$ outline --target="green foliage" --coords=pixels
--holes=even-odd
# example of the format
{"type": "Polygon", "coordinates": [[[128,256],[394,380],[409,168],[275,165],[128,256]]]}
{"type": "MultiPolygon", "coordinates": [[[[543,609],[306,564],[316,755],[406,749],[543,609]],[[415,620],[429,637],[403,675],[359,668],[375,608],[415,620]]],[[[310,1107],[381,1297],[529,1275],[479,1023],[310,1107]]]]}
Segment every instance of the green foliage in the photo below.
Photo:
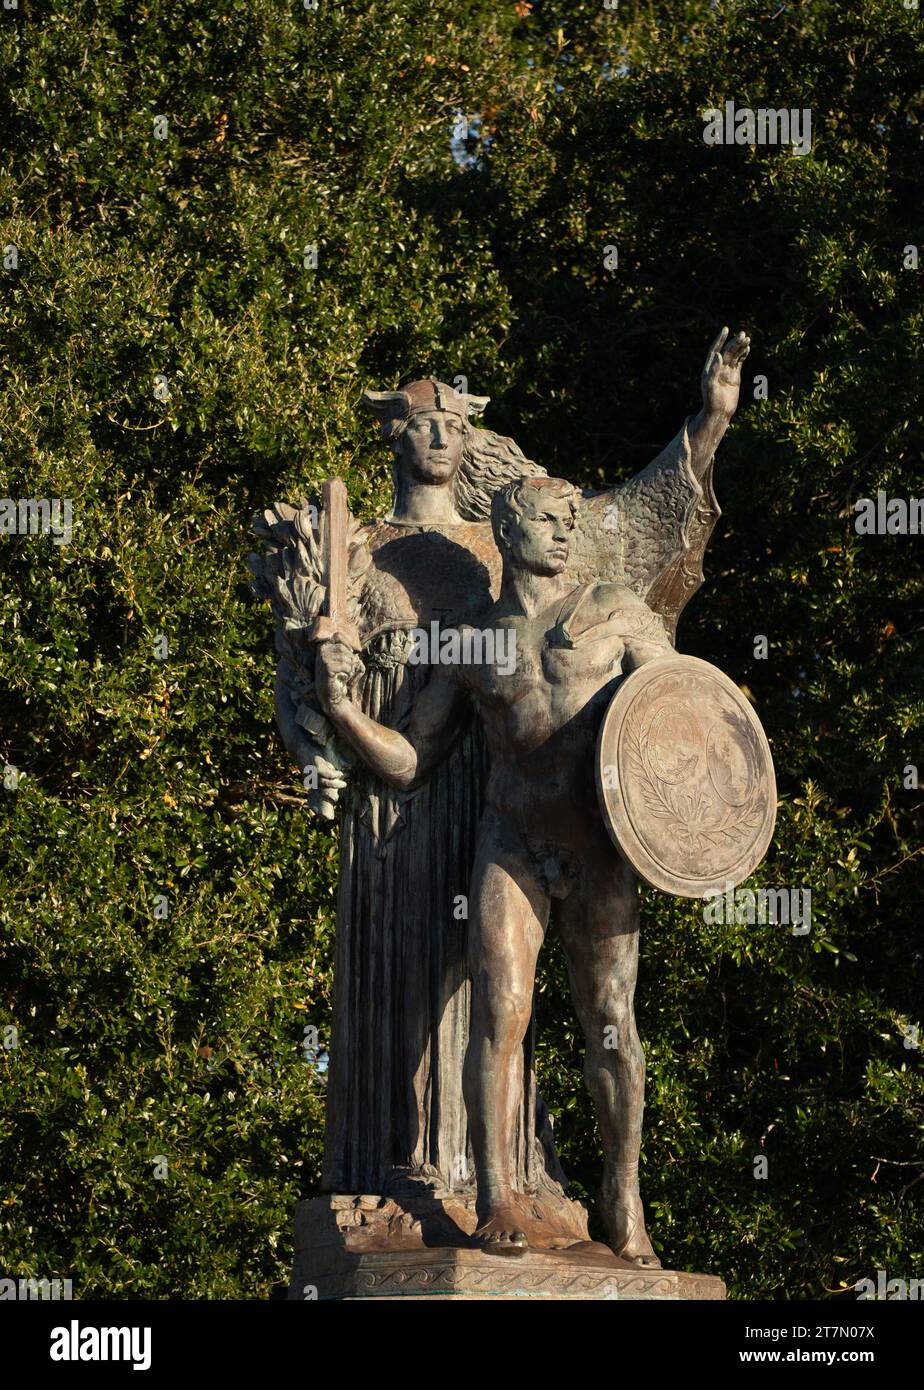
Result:
{"type": "MultiPolygon", "coordinates": [[[[6,866],[0,905],[0,1025],[18,1028],[18,1047],[0,1050],[0,1264],[19,1275],[70,1275],[80,1296],[265,1297],[288,1276],[292,1203],[318,1181],[324,1078],[302,1054],[304,1024],[329,1032],[336,840],[310,820],[273,729],[270,620],[245,587],[250,512],[343,475],[359,516],[379,513],[389,497],[389,459],[357,407],[359,392],[430,370],[494,397],[487,420],[550,469],[586,484],[620,480],[648,462],[696,407],[704,349],[722,322],[752,334],[740,412],[718,458],[717,484],[725,514],[707,556],[707,585],[684,616],[679,646],[721,666],[749,690],[773,744],[782,800],[776,839],[754,882],[812,889],[813,931],[704,922],[699,906],[646,894],[637,1014],[650,1065],[643,1178],[656,1243],[672,1264],[721,1272],[737,1297],[824,1297],[881,1267],[902,1278],[924,1273],[921,1052],[904,1046],[904,1026],[922,1023],[922,797],[902,784],[905,764],[922,767],[921,536],[858,537],[852,503],[859,497],[920,495],[923,272],[903,269],[904,246],[922,242],[922,18],[898,4],[651,3],[609,12],[591,0],[533,5],[376,0],[366,7],[266,3],[22,3],[0,19],[6,157],[0,242],[18,247],[19,269],[4,269],[0,493],[74,499],[74,542],[0,537],[3,715],[0,756],[25,776],[0,796],[6,866]],[[704,145],[701,111],[724,104],[813,109],[813,151],[704,145]],[[482,118],[463,169],[449,152],[456,111],[482,118]],[[755,374],[768,376],[769,399],[752,399],[755,374]]],[[[600,1159],[560,953],[550,948],[540,984],[540,1080],[576,1190],[592,1196],[600,1159]]]]}

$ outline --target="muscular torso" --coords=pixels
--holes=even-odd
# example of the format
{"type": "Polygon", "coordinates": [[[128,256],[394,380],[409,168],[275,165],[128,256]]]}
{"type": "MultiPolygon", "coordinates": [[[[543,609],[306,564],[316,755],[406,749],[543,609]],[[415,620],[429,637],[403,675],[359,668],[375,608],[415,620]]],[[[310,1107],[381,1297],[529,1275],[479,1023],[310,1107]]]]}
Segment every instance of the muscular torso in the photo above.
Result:
{"type": "Polygon", "coordinates": [[[491,757],[491,773],[486,802],[524,833],[578,849],[586,839],[590,825],[598,820],[593,754],[603,714],[623,674],[627,645],[643,640],[650,655],[652,644],[671,650],[658,620],[626,590],[610,584],[584,589],[576,611],[563,628],[559,614],[574,607],[574,594],[531,618],[495,618],[489,612],[480,625],[513,628],[516,638],[516,667],[510,675],[501,674],[496,665],[460,667],[459,677],[477,702],[485,729],[491,757]]]}

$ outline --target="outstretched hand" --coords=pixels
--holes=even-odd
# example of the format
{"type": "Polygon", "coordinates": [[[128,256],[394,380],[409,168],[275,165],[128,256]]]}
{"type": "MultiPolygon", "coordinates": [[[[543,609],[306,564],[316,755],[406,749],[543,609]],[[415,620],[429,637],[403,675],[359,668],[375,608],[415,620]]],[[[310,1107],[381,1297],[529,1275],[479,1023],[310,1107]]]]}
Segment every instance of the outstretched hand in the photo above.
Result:
{"type": "Polygon", "coordinates": [[[702,375],[702,391],[704,408],[707,414],[722,414],[730,418],[737,408],[741,377],[741,367],[750,350],[750,339],[741,331],[732,338],[728,339],[729,329],[724,327],[709,349],[702,375]]]}

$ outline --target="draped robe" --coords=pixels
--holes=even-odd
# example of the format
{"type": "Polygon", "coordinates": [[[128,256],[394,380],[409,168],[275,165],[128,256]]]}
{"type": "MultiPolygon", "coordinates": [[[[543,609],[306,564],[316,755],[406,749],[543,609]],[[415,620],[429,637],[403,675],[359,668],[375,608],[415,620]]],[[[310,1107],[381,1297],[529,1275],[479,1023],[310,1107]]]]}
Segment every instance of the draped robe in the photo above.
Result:
{"type": "MultiPolygon", "coordinates": [[[[419,790],[396,793],[360,764],[354,770],[343,804],[332,1036],[330,1054],[323,1182],[325,1191],[387,1193],[419,1181],[432,1191],[472,1191],[474,1174],[462,1088],[462,1067],[470,1023],[466,905],[487,770],[486,752],[479,724],[470,719],[448,755],[419,790]]],[[[408,663],[412,628],[455,627],[498,595],[500,560],[488,522],[422,526],[377,522],[363,529],[372,557],[360,600],[363,617],[365,673],[354,696],[368,715],[387,726],[403,729],[433,667],[408,663]]],[[[514,1183],[524,1193],[559,1184],[546,1173],[547,1166],[560,1178],[541,1102],[538,1125],[531,1027],[518,1062],[514,1183]]]]}
{"type": "MultiPolygon", "coordinates": [[[[464,911],[486,778],[486,755],[480,728],[471,720],[445,761],[413,793],[398,793],[356,763],[341,798],[342,834],[323,1185],[329,1193],[398,1193],[421,1184],[433,1192],[473,1194],[474,1176],[461,1084],[470,1006],[464,911]]],[[[359,529],[371,555],[358,600],[364,672],[354,693],[366,713],[383,724],[402,729],[433,668],[408,664],[412,628],[454,627],[478,614],[499,591],[500,561],[488,521],[419,525],[379,521],[359,529]]],[[[671,639],[681,610],[702,582],[701,558],[719,513],[712,487],[712,459],[694,476],[686,424],[648,468],[620,486],[584,496],[577,516],[569,566],[576,583],[604,579],[626,584],[660,614],[671,639]]],[[[274,546],[265,562],[251,556],[257,592],[275,603],[280,666],[277,681],[277,718],[286,744],[300,766],[311,754],[298,725],[315,735],[326,722],[311,706],[311,675],[296,671],[287,629],[306,628],[319,603],[317,581],[304,583],[293,524],[298,510],[279,504],[257,528],[274,546]]],[[[518,1059],[517,1109],[514,1121],[513,1187],[516,1191],[563,1199],[565,1184],[534,1075],[534,1028],[531,1024],[518,1059]]],[[[326,734],[320,741],[333,757],[326,734]]]]}

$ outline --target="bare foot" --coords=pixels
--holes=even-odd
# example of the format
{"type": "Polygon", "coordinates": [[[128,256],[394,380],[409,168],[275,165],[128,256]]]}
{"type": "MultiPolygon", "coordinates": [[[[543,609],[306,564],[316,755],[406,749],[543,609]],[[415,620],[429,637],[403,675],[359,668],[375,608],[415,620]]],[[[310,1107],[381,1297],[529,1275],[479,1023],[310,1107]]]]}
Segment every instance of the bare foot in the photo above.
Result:
{"type": "Polygon", "coordinates": [[[523,1255],[528,1247],[527,1235],[523,1229],[523,1219],[513,1204],[499,1203],[491,1207],[491,1214],[477,1229],[474,1237],[482,1249],[489,1253],[507,1256],[523,1255]]]}
{"type": "Polygon", "coordinates": [[[661,1262],[654,1250],[646,1229],[643,1206],[639,1192],[637,1179],[621,1182],[604,1180],[600,1206],[610,1238],[610,1244],[614,1254],[641,1267],[661,1268],[661,1262]]]}

